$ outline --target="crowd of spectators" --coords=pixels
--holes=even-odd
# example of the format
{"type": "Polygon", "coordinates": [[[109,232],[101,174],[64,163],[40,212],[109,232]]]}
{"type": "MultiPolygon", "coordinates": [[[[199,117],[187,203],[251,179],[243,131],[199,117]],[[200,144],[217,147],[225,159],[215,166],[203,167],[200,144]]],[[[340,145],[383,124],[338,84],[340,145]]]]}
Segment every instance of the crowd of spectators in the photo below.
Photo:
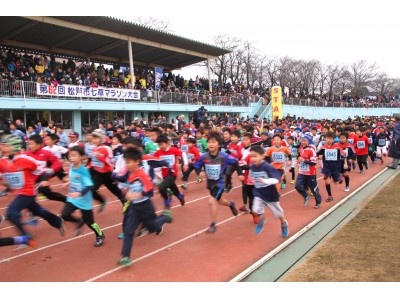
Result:
{"type": "MultiPolygon", "coordinates": [[[[92,62],[82,61],[78,62],[70,58],[62,61],[53,54],[48,56],[17,51],[10,49],[0,48],[0,79],[5,79],[11,81],[20,80],[57,85],[68,84],[94,87],[123,88],[131,88],[140,90],[150,99],[154,98],[155,73],[153,68],[141,67],[134,67],[135,82],[133,87],[129,69],[116,66],[107,68],[102,64],[96,64],[92,62]]],[[[211,80],[212,92],[208,91],[210,82],[207,78],[197,76],[188,80],[179,74],[175,74],[166,71],[160,81],[160,97],[164,102],[168,102],[169,93],[174,93],[174,102],[186,102],[194,104],[214,104],[221,105],[233,103],[233,105],[246,105],[250,102],[257,102],[261,97],[266,105],[269,101],[269,88],[248,87],[243,84],[220,83],[216,80],[211,80]]],[[[341,98],[337,96],[332,100],[325,95],[302,96],[284,94],[284,103],[291,104],[314,106],[347,107],[399,107],[399,97],[385,97],[377,96],[363,97],[345,96],[341,98]]]]}

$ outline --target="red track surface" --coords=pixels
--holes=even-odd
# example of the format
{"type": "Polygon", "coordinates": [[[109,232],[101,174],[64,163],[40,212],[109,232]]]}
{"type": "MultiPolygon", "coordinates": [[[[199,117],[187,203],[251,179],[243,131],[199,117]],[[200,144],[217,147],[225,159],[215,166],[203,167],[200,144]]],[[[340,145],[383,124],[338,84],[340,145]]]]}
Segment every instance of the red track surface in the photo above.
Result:
{"type": "MultiPolygon", "coordinates": [[[[106,235],[104,246],[97,248],[93,247],[94,235],[87,227],[84,234],[76,238],[73,237],[74,224],[66,222],[66,233],[64,237],[60,236],[58,231],[42,220],[38,226],[27,228],[37,236],[38,248],[29,248],[16,252],[14,246],[0,248],[0,282],[30,282],[34,281],[67,282],[93,280],[97,281],[196,282],[205,282],[228,281],[284,241],[281,235],[280,222],[273,219],[271,213],[266,209],[268,221],[260,235],[255,236],[253,232],[255,226],[250,215],[240,215],[234,218],[227,207],[218,207],[218,231],[214,234],[203,233],[209,224],[208,193],[204,184],[191,183],[186,194],[186,205],[182,208],[176,199],[172,202],[174,206],[172,210],[175,220],[172,224],[166,224],[162,236],[148,235],[135,239],[132,251],[133,264],[129,267],[118,267],[116,263],[120,256],[122,241],[116,238],[121,231],[122,214],[120,201],[103,188],[101,193],[110,199],[103,213],[98,215],[95,207],[95,219],[106,235]]],[[[287,183],[287,188],[281,191],[281,205],[285,211],[285,216],[289,223],[290,235],[298,231],[349,194],[344,191],[344,184],[331,187],[335,201],[329,203],[325,202],[327,195],[320,172],[317,177],[323,201],[321,209],[314,209],[314,199],[311,200],[308,207],[303,207],[303,199],[294,189],[293,185],[287,183]]],[[[351,175],[350,187],[352,192],[384,168],[384,166],[370,164],[370,169],[363,174],[354,171],[351,175]]],[[[230,194],[223,194],[228,199],[233,199],[239,208],[242,204],[240,183],[234,174],[234,188],[230,194]]],[[[17,231],[7,220],[0,230],[0,236],[4,237],[16,235],[17,231]]],[[[62,203],[45,200],[39,202],[52,212],[61,213],[62,203]]],[[[11,195],[0,199],[0,214],[5,214],[6,207],[11,200],[11,195]]],[[[162,210],[162,201],[157,192],[153,200],[158,211],[162,210]]],[[[59,181],[54,180],[52,189],[65,192],[59,181]]],[[[194,181],[193,173],[190,180],[194,181]]]]}

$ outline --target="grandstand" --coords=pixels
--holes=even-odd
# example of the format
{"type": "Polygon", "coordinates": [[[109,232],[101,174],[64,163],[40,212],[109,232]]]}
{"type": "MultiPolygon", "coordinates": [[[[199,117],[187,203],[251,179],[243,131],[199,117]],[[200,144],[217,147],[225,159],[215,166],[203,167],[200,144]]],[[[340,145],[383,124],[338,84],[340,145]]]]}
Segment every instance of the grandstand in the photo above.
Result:
{"type": "MultiPolygon", "coordinates": [[[[2,58],[12,64],[3,69],[9,70],[14,68],[12,57],[19,56],[17,63],[29,62],[26,72],[21,74],[3,73],[0,83],[0,99],[2,106],[0,118],[24,119],[26,124],[34,120],[51,121],[63,124],[66,128],[81,133],[83,127],[100,118],[111,120],[118,117],[128,121],[144,117],[148,120],[161,114],[169,120],[183,114],[187,120],[191,118],[191,113],[203,104],[210,113],[225,113],[251,115],[260,109],[263,100],[259,97],[251,95],[241,96],[227,96],[211,93],[213,86],[209,79],[196,80],[195,84],[183,84],[181,88],[157,90],[147,83],[155,84],[155,68],[163,68],[163,77],[167,82],[172,70],[208,60],[230,52],[227,50],[132,23],[108,17],[62,17],[2,17],[0,21],[0,47],[2,58]],[[70,68],[84,69],[89,75],[102,65],[113,65],[113,72],[104,77],[98,73],[88,82],[73,82],[72,73],[58,78],[57,72],[62,72],[64,64],[70,68]]],[[[19,66],[15,65],[15,70],[19,70],[19,66]]]]}

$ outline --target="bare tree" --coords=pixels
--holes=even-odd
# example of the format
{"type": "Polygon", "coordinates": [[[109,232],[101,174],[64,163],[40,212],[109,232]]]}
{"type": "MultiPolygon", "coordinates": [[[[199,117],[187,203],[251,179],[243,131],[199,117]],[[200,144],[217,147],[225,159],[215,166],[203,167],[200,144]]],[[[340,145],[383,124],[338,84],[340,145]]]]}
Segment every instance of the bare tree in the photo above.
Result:
{"type": "Polygon", "coordinates": [[[170,27],[170,25],[171,25],[169,21],[155,18],[151,17],[146,18],[142,17],[138,17],[134,19],[135,22],[143,26],[145,26],[155,30],[173,32],[170,27]]]}
{"type": "Polygon", "coordinates": [[[392,78],[389,78],[385,72],[382,72],[377,75],[375,80],[373,80],[371,84],[371,88],[381,96],[389,96],[389,94],[394,92],[396,89],[396,80],[392,78]]]}
{"type": "Polygon", "coordinates": [[[331,100],[333,97],[333,89],[336,84],[343,78],[345,78],[347,74],[348,75],[346,66],[341,66],[338,64],[334,64],[336,65],[328,65],[326,68],[326,81],[328,88],[328,100],[331,100]]]}
{"type": "Polygon", "coordinates": [[[375,63],[370,64],[365,60],[361,60],[351,64],[349,70],[350,70],[352,89],[352,93],[357,96],[360,96],[366,93],[368,87],[375,78],[376,76],[377,67],[375,63]]]}

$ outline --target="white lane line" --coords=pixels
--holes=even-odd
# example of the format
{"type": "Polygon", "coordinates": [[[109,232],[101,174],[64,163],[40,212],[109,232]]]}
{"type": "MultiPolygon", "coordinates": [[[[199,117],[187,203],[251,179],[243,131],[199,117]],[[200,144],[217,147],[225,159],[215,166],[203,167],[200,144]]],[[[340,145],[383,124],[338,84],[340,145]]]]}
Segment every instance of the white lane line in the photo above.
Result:
{"type": "MultiPolygon", "coordinates": [[[[0,262],[0,264],[6,262],[13,260],[17,258],[21,257],[49,248],[75,240],[81,238],[94,234],[92,231],[87,234],[65,240],[55,243],[39,248],[14,256],[7,258],[3,258],[0,262]]],[[[187,202],[186,201],[185,205],[193,203],[201,200],[205,198],[209,198],[211,196],[207,195],[187,202]]],[[[117,226],[121,226],[123,224],[121,223],[117,223],[117,224],[106,227],[100,229],[103,231],[113,228],[117,226]]],[[[180,204],[172,207],[170,208],[172,209],[182,207],[180,204]]],[[[238,186],[234,187],[231,190],[241,187],[241,185],[238,186]]],[[[158,213],[162,212],[162,210],[155,212],[158,213]]],[[[115,200],[118,201],[120,200],[115,200]]]]}

